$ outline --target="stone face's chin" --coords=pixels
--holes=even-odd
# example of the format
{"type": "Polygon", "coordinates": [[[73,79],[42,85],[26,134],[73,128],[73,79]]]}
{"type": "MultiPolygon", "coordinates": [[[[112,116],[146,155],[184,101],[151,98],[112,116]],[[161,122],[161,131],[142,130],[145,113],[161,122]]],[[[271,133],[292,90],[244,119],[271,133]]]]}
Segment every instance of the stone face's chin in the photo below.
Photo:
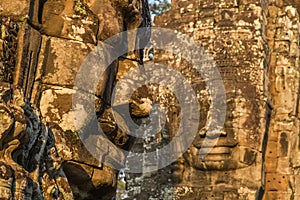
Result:
{"type": "Polygon", "coordinates": [[[213,139],[202,135],[198,135],[195,139],[192,146],[190,147],[190,151],[187,152],[188,156],[187,160],[191,160],[189,162],[192,167],[196,169],[205,171],[214,170],[224,171],[229,170],[233,170],[243,168],[250,166],[255,162],[258,149],[255,149],[242,142],[239,137],[240,133],[231,128],[224,128],[225,134],[221,135],[217,138],[213,139]]]}
{"type": "Polygon", "coordinates": [[[256,158],[256,152],[252,149],[245,147],[235,146],[237,147],[216,146],[212,148],[207,148],[207,147],[200,149],[193,146],[190,149],[192,161],[191,165],[196,169],[203,170],[223,170],[221,171],[232,170],[242,168],[250,166],[255,162],[256,158]]]}

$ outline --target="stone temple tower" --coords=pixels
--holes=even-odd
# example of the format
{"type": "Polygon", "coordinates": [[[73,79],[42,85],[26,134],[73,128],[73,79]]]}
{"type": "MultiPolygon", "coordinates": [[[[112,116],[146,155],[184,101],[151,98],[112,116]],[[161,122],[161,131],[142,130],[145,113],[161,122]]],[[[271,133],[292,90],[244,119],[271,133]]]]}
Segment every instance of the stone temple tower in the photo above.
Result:
{"type": "MultiPolygon", "coordinates": [[[[299,128],[298,104],[299,70],[299,13],[299,4],[295,1],[238,1],[234,0],[214,1],[207,0],[195,1],[178,1],[174,0],[171,11],[156,18],[155,25],[175,29],[191,36],[202,45],[213,57],[222,76],[226,90],[227,108],[226,122],[224,128],[225,136],[220,138],[214,150],[204,159],[194,158],[197,154],[193,154],[185,160],[190,164],[184,167],[183,177],[179,184],[190,189],[182,199],[218,199],[299,199],[297,168],[298,164],[299,128]]],[[[190,149],[197,148],[197,145],[193,145],[190,149]]]]}
{"type": "MultiPolygon", "coordinates": [[[[98,45],[115,34],[143,26],[148,34],[151,25],[147,0],[0,0],[0,199],[113,199],[118,199],[216,200],[300,200],[300,109],[299,105],[300,71],[299,66],[300,0],[172,0],[171,10],[155,18],[153,26],[174,30],[191,38],[209,55],[221,76],[222,84],[225,88],[223,96],[211,96],[206,79],[196,72],[187,59],[158,48],[153,50],[154,60],[148,63],[161,63],[181,73],[188,81],[195,93],[199,104],[199,126],[196,135],[186,151],[174,162],[162,168],[158,160],[153,161],[144,156],[136,165],[146,169],[158,169],[151,172],[127,173],[125,166],[120,172],[110,163],[124,165],[130,158],[122,150],[137,152],[155,152],[175,139],[183,117],[178,98],[173,92],[156,84],[140,87],[130,98],[130,114],[136,124],[148,125],[150,105],[158,102],[166,110],[166,123],[157,134],[148,136],[146,131],[145,138],[134,138],[128,134],[126,120],[118,113],[113,113],[111,102],[113,88],[130,69],[143,69],[142,48],[120,55],[111,62],[101,78],[95,92],[74,86],[82,64],[98,45]],[[101,137],[91,128],[86,136],[75,127],[74,116],[98,124],[106,135],[101,137]],[[91,113],[88,106],[73,106],[73,96],[79,93],[92,97],[96,113],[91,113]],[[216,118],[223,114],[225,118],[224,126],[216,131],[209,128],[216,118]],[[88,150],[82,138],[91,141],[96,138],[96,156],[88,150]],[[220,102],[211,100],[225,98],[226,109],[210,113],[220,102]],[[217,143],[211,144],[217,138],[217,143]]],[[[110,46],[125,48],[137,45],[145,37],[139,32],[132,32],[133,40],[119,41],[110,46]]],[[[96,66],[83,77],[84,82],[94,77],[99,66],[96,66]]],[[[130,87],[133,80],[128,80],[122,94],[130,87]]],[[[113,57],[115,52],[109,52],[104,56],[113,57]]],[[[198,59],[207,62],[200,52],[198,59]]],[[[146,77],[142,76],[132,78],[140,81],[146,77]]],[[[152,67],[153,74],[159,71],[152,67]]],[[[180,46],[172,46],[176,50],[180,46]]]]}
{"type": "MultiPolygon", "coordinates": [[[[226,120],[218,142],[204,159],[200,157],[199,153],[205,138],[211,134],[205,127],[209,120],[208,114],[200,118],[199,132],[190,148],[179,160],[168,167],[155,173],[143,175],[143,184],[132,184],[138,187],[141,192],[132,196],[165,199],[258,199],[300,199],[298,173],[299,161],[299,29],[300,2],[296,1],[250,0],[222,0],[218,1],[208,0],[172,0],[172,8],[167,12],[156,17],[154,21],[154,26],[176,30],[191,37],[203,47],[212,57],[222,77],[226,93],[226,120]],[[165,194],[169,192],[170,196],[165,194]]],[[[183,73],[186,78],[190,78],[193,87],[199,96],[200,109],[201,113],[208,113],[208,104],[205,85],[201,79],[196,79],[197,75],[185,72],[189,69],[189,63],[179,56],[173,56],[156,48],[154,59],[156,63],[163,63],[183,73]]],[[[169,136],[175,135],[176,129],[168,129],[169,136]]],[[[174,127],[179,120],[173,120],[168,116],[174,127]]]]}

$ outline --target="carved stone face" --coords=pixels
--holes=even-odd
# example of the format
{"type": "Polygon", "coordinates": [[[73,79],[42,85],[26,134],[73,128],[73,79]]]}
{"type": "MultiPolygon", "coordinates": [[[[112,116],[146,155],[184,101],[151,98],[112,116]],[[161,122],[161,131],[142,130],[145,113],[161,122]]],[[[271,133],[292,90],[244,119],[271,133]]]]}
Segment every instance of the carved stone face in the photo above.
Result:
{"type": "Polygon", "coordinates": [[[191,160],[188,160],[194,168],[202,170],[231,170],[251,166],[256,160],[256,155],[260,150],[262,137],[264,133],[261,133],[257,125],[260,124],[259,112],[259,107],[254,100],[247,99],[241,95],[234,98],[236,99],[231,98],[227,99],[227,115],[225,124],[223,130],[214,146],[207,144],[206,140],[214,140],[213,136],[201,132],[195,139],[193,144],[190,148],[191,160]],[[207,149],[209,153],[206,155],[201,155],[198,149],[207,149]]]}
{"type": "MultiPolygon", "coordinates": [[[[179,30],[194,38],[213,58],[218,68],[225,86],[226,96],[226,103],[227,109],[225,122],[219,138],[215,145],[208,145],[204,144],[204,140],[212,140],[217,136],[212,133],[207,132],[207,124],[209,124],[209,116],[210,102],[204,81],[193,79],[193,75],[184,74],[188,79],[191,78],[192,85],[198,97],[201,115],[200,120],[199,133],[190,147],[184,156],[186,163],[179,162],[173,165],[185,165],[185,171],[225,171],[245,168],[250,166],[260,170],[261,158],[261,149],[267,123],[268,119],[268,108],[264,91],[266,84],[264,83],[266,74],[263,69],[264,49],[260,43],[261,35],[253,33],[253,30],[241,31],[231,28],[237,24],[233,19],[240,20],[246,20],[255,28],[254,21],[260,17],[256,12],[251,13],[252,19],[245,19],[245,15],[235,13],[234,19],[230,9],[220,12],[215,10],[216,15],[215,19],[204,16],[196,18],[196,22],[187,23],[178,19],[175,24],[165,16],[156,18],[156,25],[164,25],[168,28],[179,30]],[[207,149],[209,153],[206,155],[199,155],[199,149],[207,149]],[[225,27],[229,28],[234,30],[228,32],[225,27]]],[[[189,65],[181,61],[179,65],[176,58],[169,57],[168,63],[178,70],[187,69],[189,65]]],[[[184,15],[180,12],[185,12],[185,8],[175,10],[176,8],[171,12],[180,15],[184,15]]]]}
{"type": "MultiPolygon", "coordinates": [[[[180,158],[178,162],[173,164],[173,171],[176,177],[180,177],[183,172],[195,169],[202,171],[223,171],[239,169],[254,165],[257,168],[260,159],[260,155],[263,137],[264,137],[267,118],[266,102],[259,96],[259,92],[254,84],[249,81],[242,84],[236,84],[232,78],[237,77],[240,79],[252,75],[248,72],[243,70],[239,71],[233,68],[227,68],[227,71],[221,68],[219,73],[222,75],[226,93],[226,116],[225,123],[221,132],[212,133],[207,131],[211,120],[216,120],[210,118],[210,111],[211,107],[206,88],[206,84],[202,81],[193,80],[193,75],[184,74],[187,78],[191,78],[193,87],[197,94],[200,107],[200,122],[199,131],[189,149],[184,156],[185,163],[180,158]],[[218,140],[215,144],[207,141],[218,140]],[[199,152],[206,152],[210,152],[206,155],[199,152]],[[230,76],[227,74],[230,72],[230,76]]],[[[175,127],[180,123],[177,116],[173,119],[174,113],[179,113],[176,109],[169,114],[169,126],[175,127]]],[[[176,68],[181,69],[188,65],[181,61],[176,68]]],[[[176,135],[176,128],[170,129],[171,135],[176,135]]],[[[193,70],[185,70],[190,72],[193,70]]]]}
{"type": "MultiPolygon", "coordinates": [[[[187,162],[185,171],[189,171],[189,167],[202,171],[223,171],[240,169],[254,165],[255,168],[259,162],[262,143],[264,135],[267,118],[266,103],[263,99],[257,99],[259,96],[255,86],[250,82],[245,82],[243,86],[238,85],[234,85],[230,77],[226,77],[225,72],[221,71],[226,91],[226,105],[227,107],[225,123],[221,132],[213,133],[208,132],[206,127],[210,120],[209,115],[210,103],[204,90],[199,89],[198,94],[204,94],[199,97],[201,117],[200,118],[200,128],[199,133],[195,138],[193,143],[185,154],[184,158],[187,162]],[[201,148],[201,152],[209,152],[208,155],[199,153],[201,148]],[[212,141],[217,140],[215,144],[206,141],[212,141]]],[[[239,73],[233,69],[229,69],[233,76],[251,76],[246,71],[242,71],[243,75],[238,75],[239,73]]]]}

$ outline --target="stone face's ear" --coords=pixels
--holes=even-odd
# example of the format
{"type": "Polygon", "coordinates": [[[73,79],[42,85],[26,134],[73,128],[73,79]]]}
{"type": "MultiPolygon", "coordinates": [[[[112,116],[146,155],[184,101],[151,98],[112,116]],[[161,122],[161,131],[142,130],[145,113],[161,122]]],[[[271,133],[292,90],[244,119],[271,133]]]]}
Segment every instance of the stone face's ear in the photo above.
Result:
{"type": "Polygon", "coordinates": [[[42,16],[43,8],[45,0],[22,0],[14,1],[6,0],[2,0],[0,3],[0,16],[5,17],[10,17],[13,21],[24,22],[28,21],[32,25],[36,28],[39,29],[42,22],[42,16]]]}
{"type": "Polygon", "coordinates": [[[42,27],[41,31],[44,32],[49,35],[56,36],[60,36],[64,25],[64,20],[61,15],[66,6],[66,2],[60,1],[52,1],[50,0],[46,2],[43,7],[42,22],[42,27]],[[55,24],[55,26],[52,25],[55,24]]]}
{"type": "Polygon", "coordinates": [[[99,20],[96,14],[95,15],[85,3],[81,0],[72,1],[74,0],[60,1],[49,0],[44,4],[43,8],[42,19],[41,32],[45,34],[50,36],[68,39],[81,41],[93,44],[96,44],[99,20]]]}
{"type": "Polygon", "coordinates": [[[31,9],[30,8],[30,0],[11,1],[9,0],[1,0],[0,5],[0,16],[5,17],[9,17],[13,20],[19,21],[27,19],[31,9]]]}

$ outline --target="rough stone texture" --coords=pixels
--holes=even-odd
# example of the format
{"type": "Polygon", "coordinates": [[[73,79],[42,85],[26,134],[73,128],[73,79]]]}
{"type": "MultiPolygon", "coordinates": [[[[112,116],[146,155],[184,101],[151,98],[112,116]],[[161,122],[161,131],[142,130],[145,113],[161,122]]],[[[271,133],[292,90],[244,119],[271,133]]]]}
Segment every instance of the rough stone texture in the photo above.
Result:
{"type": "Polygon", "coordinates": [[[1,69],[0,73],[1,79],[1,81],[12,82],[12,78],[16,63],[16,58],[18,39],[19,25],[18,23],[13,21],[9,18],[5,17],[1,18],[1,40],[0,38],[1,46],[1,66],[0,64],[1,69]]]}
{"type": "MultiPolygon", "coordinates": [[[[135,123],[145,125],[149,123],[149,113],[153,104],[160,103],[166,112],[167,124],[154,136],[145,130],[144,138],[134,138],[128,135],[129,128],[122,115],[113,111],[110,105],[113,87],[133,68],[143,69],[143,50],[130,51],[112,62],[101,78],[96,91],[85,91],[83,87],[74,87],[76,75],[85,59],[96,46],[117,33],[141,27],[150,27],[151,23],[146,0],[29,0],[13,1],[1,0],[0,8],[0,199],[110,199],[114,196],[118,199],[226,199],[230,200],[279,199],[300,199],[300,165],[299,108],[299,26],[300,3],[296,0],[218,0],[173,0],[171,10],[155,18],[155,26],[177,30],[193,38],[211,55],[222,77],[226,92],[226,120],[218,142],[209,154],[202,158],[199,153],[203,143],[205,137],[211,140],[216,134],[208,128],[212,122],[210,111],[212,105],[206,83],[184,58],[158,49],[154,50],[154,62],[165,64],[178,71],[188,80],[196,92],[201,111],[199,132],[188,150],[175,162],[161,170],[159,161],[143,157],[134,167],[141,167],[144,172],[150,169],[158,171],[149,173],[133,174],[122,170],[117,178],[117,171],[111,165],[125,165],[138,152],[151,152],[166,145],[175,138],[179,128],[181,110],[177,97],[167,88],[156,85],[145,85],[137,90],[129,100],[131,116],[135,123]],[[92,96],[96,105],[96,120],[90,117],[88,107],[73,109],[72,97],[80,91],[85,96],[92,96]],[[74,124],[74,118],[81,118],[88,122],[96,121],[107,136],[101,137],[91,128],[88,135],[83,135],[74,124]],[[97,139],[97,157],[88,150],[81,140],[88,141],[97,139]],[[120,149],[130,149],[133,153],[126,156],[120,149]],[[76,113],[81,109],[86,113],[76,113]]],[[[148,32],[141,33],[133,32],[128,38],[128,42],[114,41],[114,46],[131,49],[148,41],[148,32]]],[[[137,77],[131,76],[122,86],[122,94],[127,94],[134,81],[144,81],[146,77],[142,73],[137,77]]],[[[114,103],[121,108],[125,99],[120,98],[114,103]]],[[[94,76],[92,72],[83,78],[88,80],[94,76]]],[[[149,73],[160,73],[154,70],[149,73]]]]}

